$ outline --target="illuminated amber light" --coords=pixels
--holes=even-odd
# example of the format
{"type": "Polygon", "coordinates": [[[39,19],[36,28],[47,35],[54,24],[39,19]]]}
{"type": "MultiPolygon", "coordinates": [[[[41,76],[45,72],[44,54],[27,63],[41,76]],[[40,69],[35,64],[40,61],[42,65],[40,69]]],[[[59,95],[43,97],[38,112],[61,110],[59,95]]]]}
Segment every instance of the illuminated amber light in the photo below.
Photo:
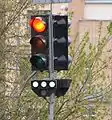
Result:
{"type": "Polygon", "coordinates": [[[38,18],[35,18],[31,19],[29,23],[32,28],[37,32],[44,32],[46,28],[46,26],[45,22],[41,19],[37,17],[38,18]]]}

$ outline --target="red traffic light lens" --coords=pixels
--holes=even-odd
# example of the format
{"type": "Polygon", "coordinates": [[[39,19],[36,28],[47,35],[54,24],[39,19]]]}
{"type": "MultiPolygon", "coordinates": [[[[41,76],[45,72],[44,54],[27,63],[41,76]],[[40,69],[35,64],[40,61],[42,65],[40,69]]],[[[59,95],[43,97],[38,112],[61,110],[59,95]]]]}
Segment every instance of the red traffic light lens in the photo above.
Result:
{"type": "Polygon", "coordinates": [[[36,18],[32,18],[29,23],[32,28],[37,32],[44,32],[46,28],[46,23],[41,19],[43,18],[37,17],[36,18]]]}

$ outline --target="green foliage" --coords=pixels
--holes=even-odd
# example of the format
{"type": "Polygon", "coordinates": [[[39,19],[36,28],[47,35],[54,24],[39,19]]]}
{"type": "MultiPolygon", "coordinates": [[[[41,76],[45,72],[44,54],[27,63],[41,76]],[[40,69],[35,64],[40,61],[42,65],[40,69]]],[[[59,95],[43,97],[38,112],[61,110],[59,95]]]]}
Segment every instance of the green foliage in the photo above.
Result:
{"type": "Polygon", "coordinates": [[[110,35],[112,35],[112,21],[107,27],[107,29],[110,35]]]}
{"type": "Polygon", "coordinates": [[[89,40],[89,33],[87,32],[82,39],[81,43],[79,44],[78,49],[77,48],[74,55],[74,43],[72,43],[72,45],[70,48],[71,54],[73,59],[69,69],[69,70],[70,71],[58,73],[61,74],[59,75],[65,78],[70,77],[72,78],[72,84],[70,89],[67,95],[63,98],[60,98],[57,100],[62,99],[63,101],[58,103],[56,100],[56,106],[59,106],[58,110],[58,113],[55,118],[57,120],[67,120],[72,119],[92,120],[102,120],[108,113],[108,107],[107,102],[109,105],[109,99],[111,91],[111,86],[109,81],[108,80],[106,71],[108,67],[108,63],[106,61],[107,58],[103,57],[104,53],[103,51],[105,47],[110,42],[109,39],[111,37],[109,33],[102,38],[98,40],[98,44],[96,46],[90,43],[89,40]]]}

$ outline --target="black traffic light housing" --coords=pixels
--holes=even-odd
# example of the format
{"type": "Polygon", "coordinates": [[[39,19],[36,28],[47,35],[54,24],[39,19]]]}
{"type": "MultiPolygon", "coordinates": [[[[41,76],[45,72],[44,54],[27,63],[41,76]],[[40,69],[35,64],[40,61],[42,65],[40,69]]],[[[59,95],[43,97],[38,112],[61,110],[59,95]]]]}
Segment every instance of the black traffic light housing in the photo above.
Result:
{"type": "Polygon", "coordinates": [[[59,15],[55,15],[54,17],[53,15],[53,32],[54,48],[54,69],[59,71],[62,70],[67,70],[68,68],[68,16],[59,15]]]}
{"type": "Polygon", "coordinates": [[[53,93],[56,95],[54,96],[61,97],[59,96],[64,96],[65,94],[68,90],[70,86],[71,80],[72,79],[58,79],[54,80],[35,80],[31,81],[31,87],[34,92],[40,97],[48,97],[53,93]],[[43,82],[43,86],[42,84],[43,82]]]}
{"type": "Polygon", "coordinates": [[[55,95],[58,97],[63,96],[65,95],[69,88],[71,83],[71,79],[60,79],[62,80],[57,80],[57,87],[55,95]]]}
{"type": "Polygon", "coordinates": [[[49,24],[49,15],[39,15],[37,16],[31,16],[31,19],[29,25],[30,23],[31,29],[31,38],[30,42],[31,46],[31,56],[30,61],[32,66],[32,70],[38,70],[36,71],[40,70],[41,71],[46,70],[48,69],[48,65],[49,61],[48,60],[49,48],[48,50],[49,46],[48,44],[49,38],[49,32],[48,28],[49,24]]]}
{"type": "MultiPolygon", "coordinates": [[[[49,67],[49,32],[51,32],[50,28],[49,27],[49,15],[38,15],[34,16],[31,16],[30,24],[31,28],[31,38],[30,42],[31,46],[31,57],[30,61],[32,66],[32,70],[38,70],[42,71],[47,70],[49,69],[48,65],[49,67]]],[[[68,65],[70,61],[69,62],[68,53],[68,25],[69,27],[68,20],[68,16],[66,15],[54,15],[52,16],[53,26],[53,37],[54,51],[53,49],[54,55],[54,70],[60,71],[61,70],[68,70],[68,65]]]]}
{"type": "Polygon", "coordinates": [[[31,82],[31,86],[33,91],[40,97],[47,97],[51,95],[53,92],[54,94],[56,90],[56,86],[57,84],[55,80],[49,81],[51,80],[34,80],[32,81],[31,82]],[[50,86],[50,83],[54,84],[50,86]]]}

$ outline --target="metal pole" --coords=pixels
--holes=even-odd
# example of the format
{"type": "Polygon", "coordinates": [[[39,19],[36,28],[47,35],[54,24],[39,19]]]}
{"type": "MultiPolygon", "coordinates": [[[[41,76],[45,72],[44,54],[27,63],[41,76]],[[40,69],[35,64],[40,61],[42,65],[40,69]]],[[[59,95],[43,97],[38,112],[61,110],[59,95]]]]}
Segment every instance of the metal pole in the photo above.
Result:
{"type": "MultiPolygon", "coordinates": [[[[55,75],[54,70],[54,54],[53,50],[54,52],[53,39],[53,28],[52,13],[52,1],[50,4],[50,8],[49,23],[49,32],[50,30],[49,35],[49,80],[53,80],[54,78],[54,73],[55,75]]],[[[56,94],[52,93],[49,99],[48,114],[48,120],[53,120],[54,118],[54,109],[55,99],[55,95],[56,94]]]]}

